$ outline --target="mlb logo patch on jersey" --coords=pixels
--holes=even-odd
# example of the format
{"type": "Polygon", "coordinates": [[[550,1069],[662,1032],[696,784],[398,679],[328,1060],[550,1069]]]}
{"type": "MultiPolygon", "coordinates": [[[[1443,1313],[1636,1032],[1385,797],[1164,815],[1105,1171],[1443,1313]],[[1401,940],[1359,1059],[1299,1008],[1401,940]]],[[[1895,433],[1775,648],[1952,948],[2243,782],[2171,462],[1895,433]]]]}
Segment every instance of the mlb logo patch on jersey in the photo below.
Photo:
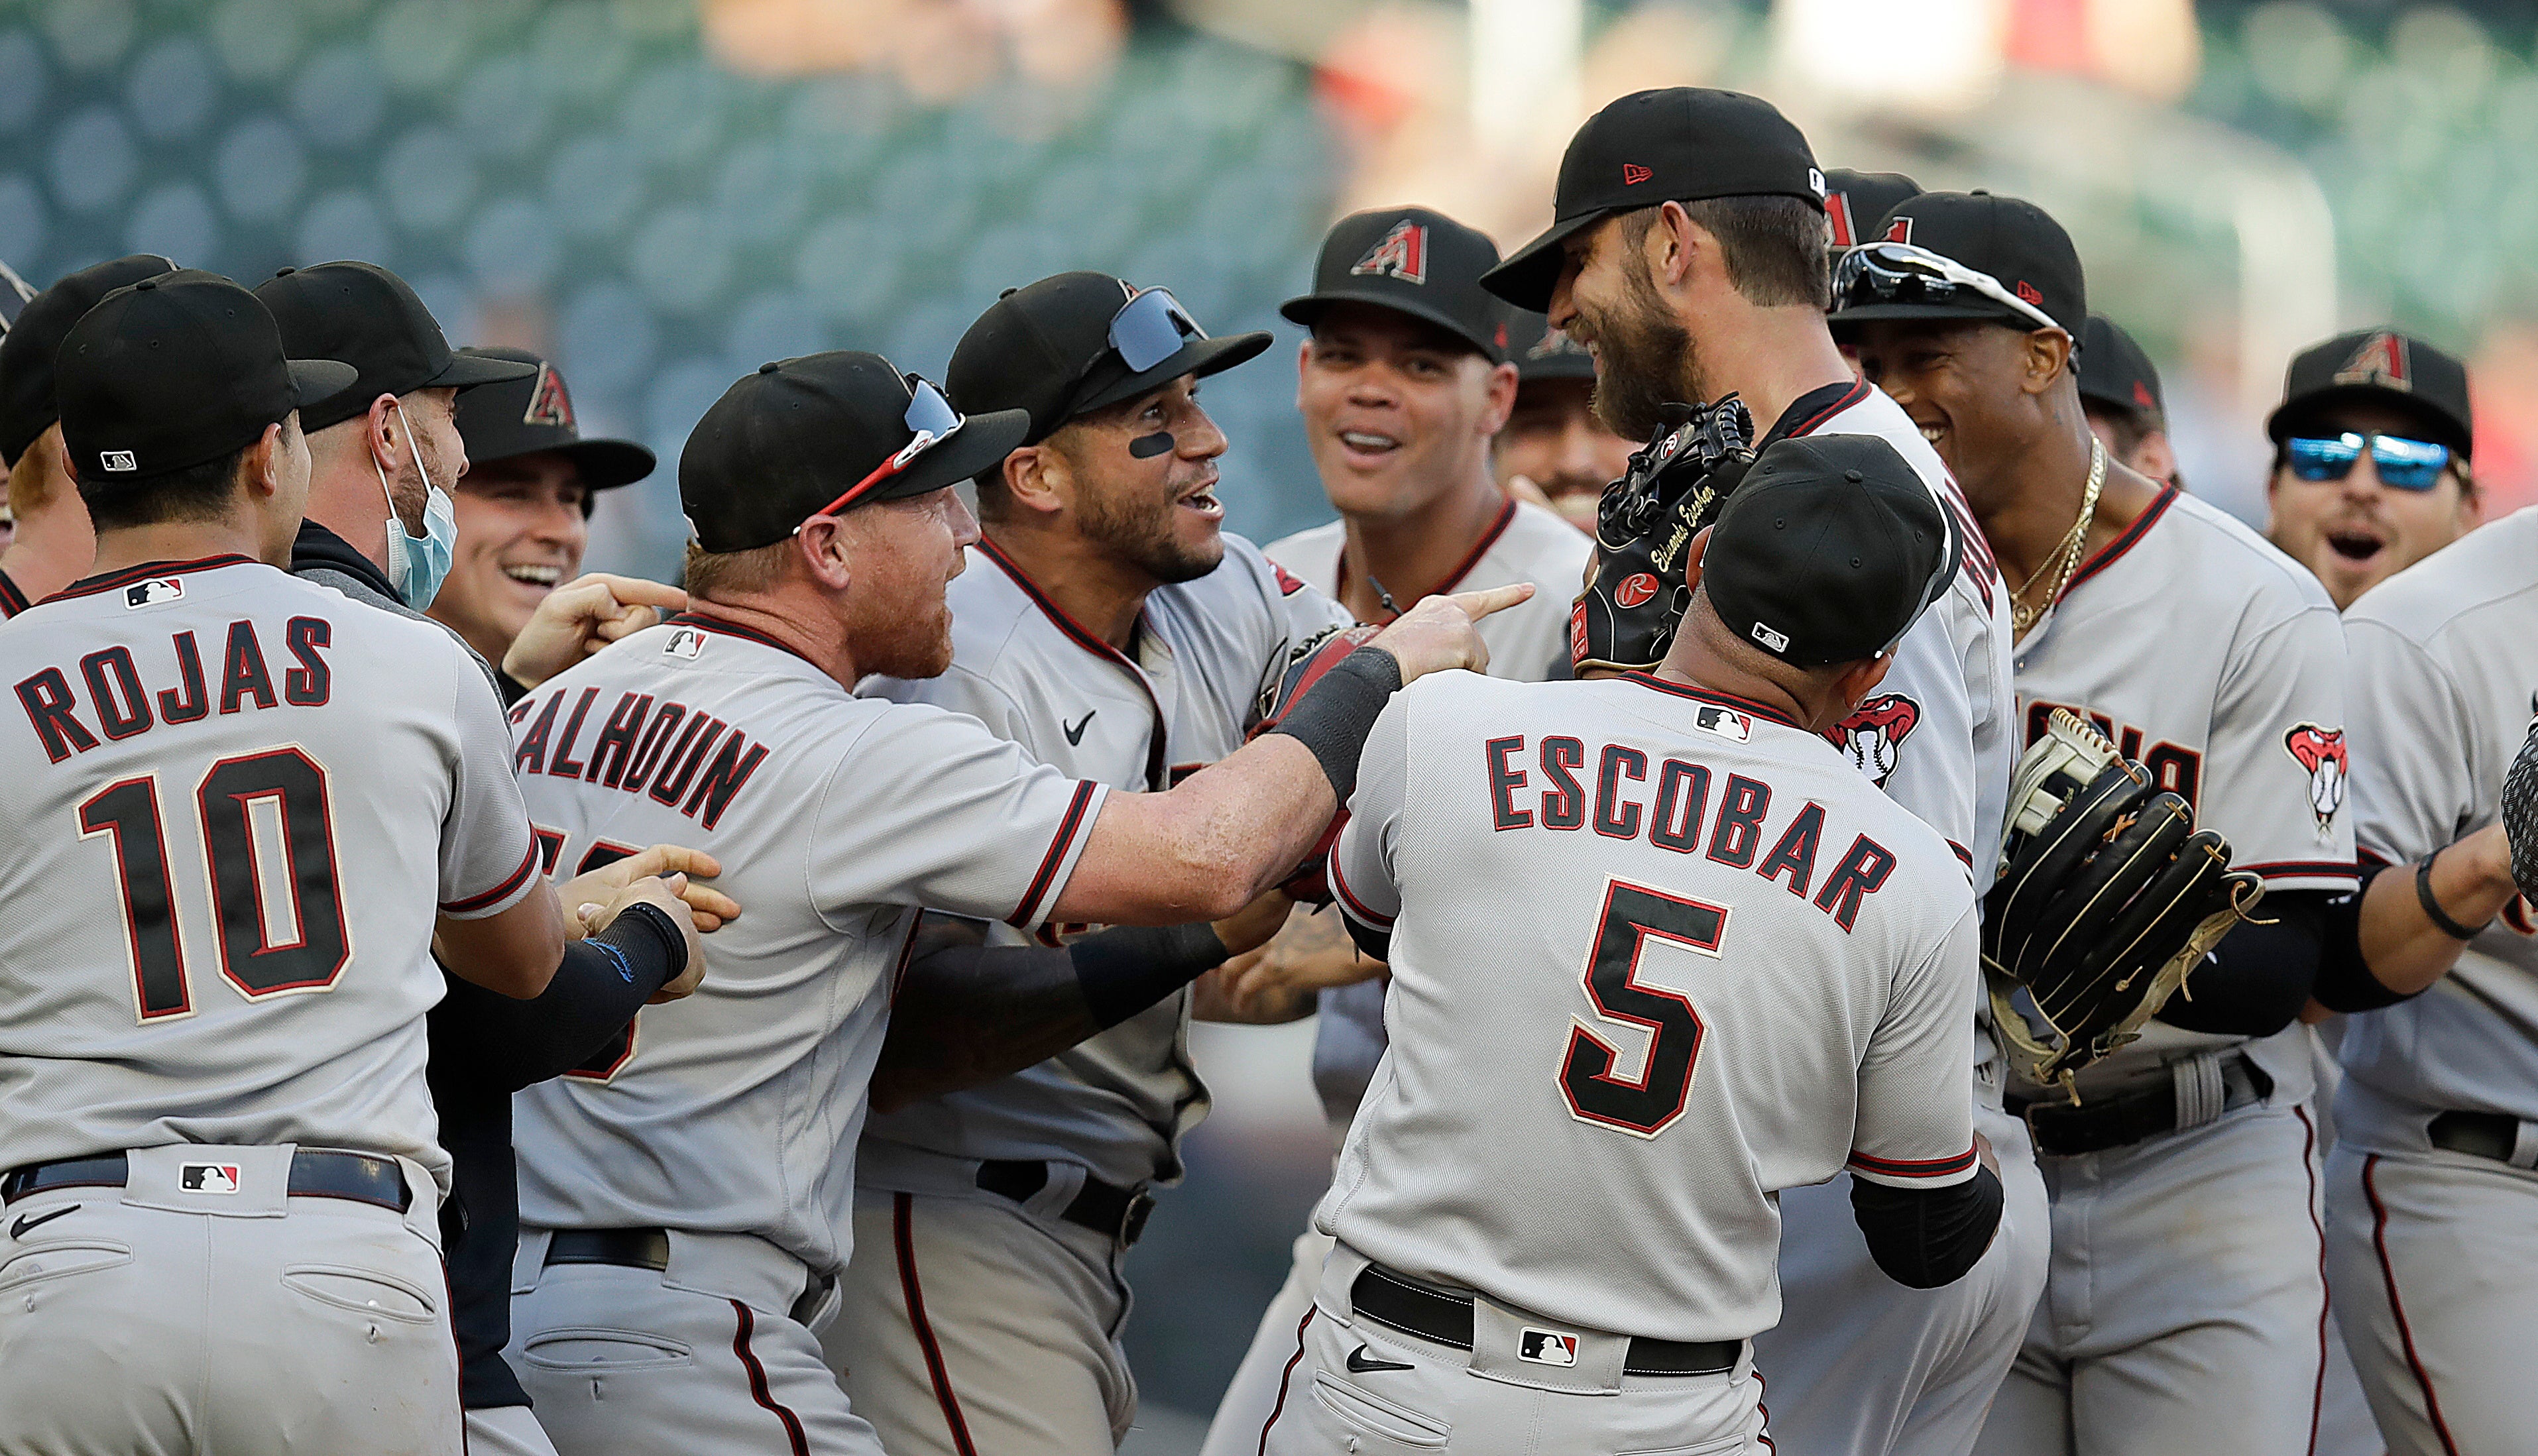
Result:
{"type": "Polygon", "coordinates": [[[1578,1337],[1572,1334],[1530,1327],[1520,1329],[1518,1355],[1522,1360],[1556,1366],[1572,1366],[1576,1363],[1578,1337]]]}
{"type": "Polygon", "coordinates": [[[234,1195],[239,1191],[240,1165],[203,1162],[188,1162],[179,1164],[179,1181],[182,1192],[234,1195]]]}
{"type": "Polygon", "coordinates": [[[664,654],[689,660],[696,660],[701,654],[705,642],[706,634],[693,628],[681,628],[674,630],[664,647],[664,654]]]}
{"type": "Polygon", "coordinates": [[[1695,709],[1694,727],[1741,743],[1749,741],[1752,725],[1750,717],[1742,712],[1712,704],[1700,704],[1695,709]]]}
{"type": "Polygon", "coordinates": [[[123,593],[128,610],[180,600],[184,593],[183,583],[179,577],[153,578],[128,586],[123,593]]]}

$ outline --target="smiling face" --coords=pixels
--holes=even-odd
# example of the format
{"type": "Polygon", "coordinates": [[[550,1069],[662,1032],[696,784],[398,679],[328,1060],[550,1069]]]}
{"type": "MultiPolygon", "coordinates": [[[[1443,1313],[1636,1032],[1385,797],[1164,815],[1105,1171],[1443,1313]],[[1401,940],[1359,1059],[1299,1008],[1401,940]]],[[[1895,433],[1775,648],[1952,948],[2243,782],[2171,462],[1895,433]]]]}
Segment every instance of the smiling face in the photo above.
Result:
{"type": "Polygon", "coordinates": [[[1440,496],[1465,487],[1485,469],[1489,442],[1505,423],[1515,390],[1513,366],[1496,364],[1438,327],[1379,306],[1339,301],[1323,310],[1301,354],[1298,403],[1323,486],[1334,506],[1347,515],[1389,519],[1412,515],[1440,496]]]}
{"type": "Polygon", "coordinates": [[[590,494],[569,459],[555,452],[542,452],[473,465],[452,494],[458,536],[452,568],[429,614],[457,631],[490,660],[498,662],[553,587],[578,574],[588,540],[586,506],[590,494]]]}
{"type": "Polygon", "coordinates": [[[1592,531],[1604,485],[1626,474],[1634,443],[1608,430],[1591,411],[1594,380],[1578,378],[1548,378],[1520,384],[1508,423],[1495,440],[1494,467],[1502,484],[1520,474],[1541,489],[1562,515],[1584,530],[1592,531]]]}
{"type": "Polygon", "coordinates": [[[1551,301],[1550,321],[1594,355],[1597,366],[1593,411],[1608,430],[1629,439],[1646,439],[1659,428],[1663,406],[1676,401],[1705,401],[1711,398],[1692,336],[1658,294],[1644,248],[1651,230],[1648,213],[1610,217],[1564,241],[1564,267],[1551,301]]]}
{"type": "MultiPolygon", "coordinates": [[[[2340,611],[2372,586],[2447,545],[2482,521],[2482,501],[2454,459],[2429,491],[2405,491],[2383,484],[2367,449],[2340,481],[2304,481],[2284,462],[2277,463],[2267,486],[2271,516],[2266,533],[2273,544],[2313,571],[2340,611]]],[[[2418,439],[2426,434],[2418,419],[2403,408],[2359,401],[2339,405],[2303,422],[2298,432],[2304,435],[2383,432],[2418,439]]]]}
{"type": "Polygon", "coordinates": [[[2023,387],[2031,371],[2031,333],[1986,321],[1930,321],[1877,320],[1859,325],[1854,339],[1862,376],[1895,398],[1958,480],[1979,516],[1997,510],[2010,474],[1993,467],[2014,456],[2023,437],[2035,423],[2037,397],[2023,387]]]}
{"type": "Polygon", "coordinates": [[[1065,490],[1078,533],[1161,585],[1190,580],[1213,571],[1224,556],[1218,461],[1228,446],[1224,434],[1197,402],[1197,380],[1186,374],[1141,396],[1073,420],[1050,436],[1047,444],[1065,459],[1065,490]],[[1169,436],[1168,449],[1158,435],[1169,436]]]}
{"type": "Polygon", "coordinates": [[[951,619],[946,588],[966,568],[965,549],[979,538],[976,520],[955,491],[949,487],[915,496],[855,507],[838,519],[850,576],[843,603],[846,642],[859,672],[918,681],[940,676],[952,663],[951,619]]]}

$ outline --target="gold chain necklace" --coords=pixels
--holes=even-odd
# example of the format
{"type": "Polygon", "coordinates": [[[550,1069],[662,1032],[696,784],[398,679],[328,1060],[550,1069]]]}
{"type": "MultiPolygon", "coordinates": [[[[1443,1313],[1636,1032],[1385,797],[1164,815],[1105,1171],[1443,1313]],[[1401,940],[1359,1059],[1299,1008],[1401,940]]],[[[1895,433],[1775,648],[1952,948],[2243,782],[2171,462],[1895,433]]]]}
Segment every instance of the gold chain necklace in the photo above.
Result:
{"type": "Polygon", "coordinates": [[[2059,546],[2013,594],[2010,606],[2014,634],[2025,635],[2060,597],[2077,568],[2104,480],[2107,456],[2103,443],[2093,435],[2091,467],[2079,515],[2059,546]],[[2024,599],[2047,570],[2059,563],[2059,570],[2052,588],[2038,605],[2030,607],[2024,599]]]}

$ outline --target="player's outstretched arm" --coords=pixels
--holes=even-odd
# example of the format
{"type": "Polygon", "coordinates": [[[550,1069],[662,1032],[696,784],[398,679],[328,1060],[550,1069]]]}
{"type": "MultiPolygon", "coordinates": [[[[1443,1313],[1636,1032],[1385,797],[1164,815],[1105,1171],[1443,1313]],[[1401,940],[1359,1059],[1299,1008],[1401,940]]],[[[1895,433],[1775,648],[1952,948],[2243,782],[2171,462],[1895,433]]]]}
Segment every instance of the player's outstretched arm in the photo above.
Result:
{"type": "Polygon", "coordinates": [[[1424,600],[1317,682],[1276,728],[1166,793],[1108,795],[1050,920],[1158,926],[1224,919],[1280,882],[1313,846],[1354,785],[1359,750],[1390,693],[1431,671],[1486,668],[1489,655],[1474,627],[1479,618],[1531,597],[1531,583],[1424,600]]]}
{"type": "Polygon", "coordinates": [[[502,673],[526,690],[533,690],[614,641],[659,623],[663,613],[684,610],[688,599],[682,589],[642,579],[593,571],[549,591],[500,663],[502,673]]]}
{"type": "Polygon", "coordinates": [[[434,953],[443,965],[463,979],[511,998],[523,1000],[541,995],[553,978],[567,944],[567,921],[553,887],[541,881],[518,902],[495,914],[467,920],[441,914],[434,928],[434,953]]]}
{"type": "Polygon", "coordinates": [[[566,945],[552,980],[535,999],[517,1000],[453,977],[447,994],[432,1013],[434,1076],[471,1092],[504,1094],[564,1074],[587,1061],[646,1004],[678,999],[693,991],[703,973],[704,960],[697,943],[698,919],[680,897],[680,875],[639,879],[609,893],[606,902],[577,904],[572,918],[584,934],[566,945]]]}
{"type": "Polygon", "coordinates": [[[2458,839],[2421,862],[2368,870],[2364,888],[2329,914],[2315,995],[2318,1010],[2340,1013],[2371,1010],[2421,994],[2454,966],[2468,942],[2453,931],[2480,929],[2505,908],[2519,892],[2511,874],[2510,845],[2500,822],[2458,839]],[[2437,923],[2423,901],[2428,896],[2450,925],[2437,923]]]}

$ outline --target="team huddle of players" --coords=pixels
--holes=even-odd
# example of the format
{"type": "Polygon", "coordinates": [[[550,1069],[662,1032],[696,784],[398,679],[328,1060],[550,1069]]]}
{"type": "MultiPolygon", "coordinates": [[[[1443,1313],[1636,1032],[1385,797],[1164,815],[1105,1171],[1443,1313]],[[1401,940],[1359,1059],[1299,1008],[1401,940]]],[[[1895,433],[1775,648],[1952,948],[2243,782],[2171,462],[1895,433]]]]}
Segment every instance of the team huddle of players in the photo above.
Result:
{"type": "Polygon", "coordinates": [[[1010,291],[968,327],[938,383],[865,352],[772,362],[730,386],[684,448],[685,588],[577,573],[592,495],[649,474],[649,451],[579,435],[562,375],[533,354],[452,349],[409,287],[367,263],[290,269],[253,289],[144,256],[91,267],[30,298],[0,341],[0,441],[19,532],[0,559],[0,666],[23,721],[0,893],[0,1450],[1070,1453],[1112,1450],[1135,1416],[1123,1266],[1206,1107],[1189,1023],[1319,1020],[1313,1069],[1338,1153],[1334,1178],[1206,1438],[1206,1453],[2512,1451],[2533,1398],[2498,1364],[2538,1304],[2538,935],[2500,806],[2538,700],[2538,511],[2482,524],[2464,369],[2402,333],[2365,330],[2299,355],[2272,419],[2271,542],[2180,489],[2149,362],[2088,303],[2073,239],[2032,203],[1820,168],[1802,135],[1757,98],[1678,88],[1616,100],[1571,141],[1548,232],[1514,253],[1423,207],[1341,219],[1299,298],[1298,411],[1336,522],[1260,548],[1227,532],[1204,379],[1261,356],[1269,334],[1210,337],[1168,291],[1078,271],[1010,291]],[[1976,947],[2020,756],[2065,708],[2183,799],[2268,892],[2138,1038],[2065,1082],[2038,1083],[2006,1049],[1976,947]],[[1656,545],[1668,621],[1648,664],[1613,671],[1570,606],[1635,447],[1732,395],[1755,422],[1753,464],[1704,531],[1656,545]]]}

